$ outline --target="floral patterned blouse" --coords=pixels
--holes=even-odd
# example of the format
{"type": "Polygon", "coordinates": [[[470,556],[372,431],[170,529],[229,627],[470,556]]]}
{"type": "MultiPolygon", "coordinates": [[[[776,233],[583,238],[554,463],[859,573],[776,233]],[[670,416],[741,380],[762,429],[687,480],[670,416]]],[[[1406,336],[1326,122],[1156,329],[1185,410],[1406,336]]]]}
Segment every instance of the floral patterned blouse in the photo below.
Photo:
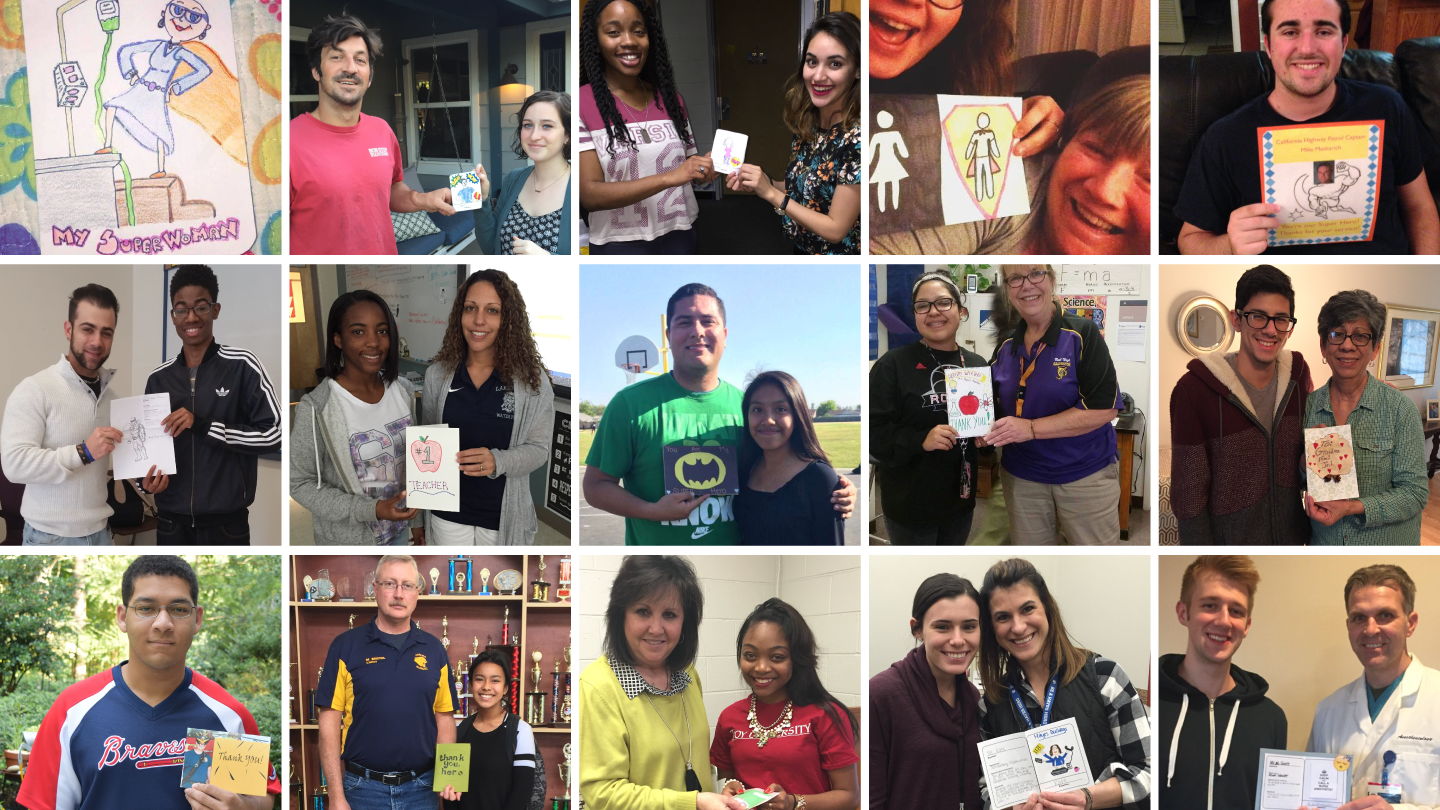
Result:
{"type": "MultiPolygon", "coordinates": [[[[860,181],[860,148],[861,136],[858,124],[848,129],[841,122],[816,139],[804,142],[797,136],[792,139],[792,157],[786,172],[786,189],[792,205],[798,203],[821,213],[828,213],[837,185],[857,185],[860,181]]],[[[783,228],[794,241],[798,252],[821,255],[859,255],[860,227],[858,218],[842,242],[832,243],[794,222],[790,217],[782,215],[783,228]]]]}

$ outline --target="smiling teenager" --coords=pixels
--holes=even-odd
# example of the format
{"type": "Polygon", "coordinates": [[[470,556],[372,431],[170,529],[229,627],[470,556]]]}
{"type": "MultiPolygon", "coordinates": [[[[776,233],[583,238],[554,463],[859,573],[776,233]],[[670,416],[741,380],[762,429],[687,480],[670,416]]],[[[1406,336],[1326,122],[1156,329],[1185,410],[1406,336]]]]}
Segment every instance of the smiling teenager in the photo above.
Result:
{"type": "Polygon", "coordinates": [[[834,510],[830,498],[840,479],[820,444],[800,382],[787,373],[772,371],[759,374],[747,388],[741,403],[747,426],[740,439],[740,493],[736,496],[735,507],[742,545],[844,545],[844,518],[834,510]]]}
{"type": "Polygon", "coordinates": [[[404,429],[413,423],[414,388],[399,372],[399,337],[395,319],[386,301],[371,291],[361,289],[340,295],[329,309],[324,381],[297,403],[293,419],[290,452],[290,495],[313,514],[316,545],[408,545],[413,534],[423,544],[424,528],[409,526],[420,510],[400,507],[404,494],[404,454],[395,450],[406,446],[404,429]],[[374,442],[385,445],[385,452],[363,459],[358,447],[374,442]]]}
{"type": "Polygon", "coordinates": [[[860,254],[860,84],[859,19],[849,12],[835,12],[818,17],[805,33],[800,66],[787,81],[784,120],[792,134],[791,157],[783,184],[774,182],[759,166],[747,163],[729,175],[726,186],[732,190],[753,192],[776,208],[798,254],[851,255],[860,254]]]}
{"type": "Polygon", "coordinates": [[[981,726],[987,740],[1074,717],[1095,784],[1081,790],[1032,794],[1020,809],[1060,810],[1122,807],[1126,810],[1141,810],[1150,806],[1150,726],[1147,710],[1125,672],[1115,661],[1077,646],[1066,631],[1058,605],[1039,572],[1025,559],[1008,559],[994,564],[986,574],[981,590],[981,672],[984,691],[981,726]]]}
{"type": "Polygon", "coordinates": [[[905,657],[870,679],[869,810],[950,807],[959,799],[961,807],[983,808],[980,791],[981,765],[976,747],[980,741],[980,693],[966,675],[980,650],[980,596],[970,581],[948,573],[934,574],[922,582],[912,600],[910,631],[917,644],[905,657]]]}
{"type": "MultiPolygon", "coordinates": [[[[567,93],[541,90],[527,98],[516,115],[518,123],[511,147],[517,157],[534,163],[510,171],[497,188],[494,203],[473,211],[477,242],[487,255],[570,255],[570,203],[571,181],[570,144],[571,100],[567,93]]],[[[482,164],[474,169],[480,178],[483,197],[490,198],[490,182],[482,164]]]]}
{"type": "Polygon", "coordinates": [[[460,429],[460,511],[452,512],[427,511],[427,538],[438,545],[532,545],[539,525],[530,492],[530,472],[548,463],[555,396],[533,336],[525,301],[515,283],[502,271],[487,269],[470,274],[457,293],[441,349],[426,371],[423,396],[424,424],[443,424],[460,429]]]}
{"type": "Polygon", "coordinates": [[[737,659],[742,677],[752,694],[723,709],[717,719],[710,755],[724,786],[722,795],[738,795],[751,787],[778,794],[756,810],[854,810],[860,803],[857,770],[859,759],[855,749],[860,724],[820,682],[815,637],[803,617],[790,605],[775,597],[757,606],[742,623],[736,640],[737,659]]]}
{"type": "Polygon", "coordinates": [[[531,726],[506,710],[510,679],[510,660],[505,652],[487,649],[472,659],[470,669],[471,691],[477,710],[459,723],[455,742],[470,745],[470,791],[461,794],[447,784],[441,792],[444,810],[526,810],[530,805],[536,772],[536,743],[531,726]]]}
{"type": "Polygon", "coordinates": [[[589,213],[590,254],[692,254],[697,250],[693,225],[699,212],[691,182],[708,182],[716,178],[709,153],[700,157],[680,95],[657,12],[648,0],[593,0],[586,5],[580,18],[579,47],[582,86],[578,95],[578,142],[581,204],[589,213]]]}

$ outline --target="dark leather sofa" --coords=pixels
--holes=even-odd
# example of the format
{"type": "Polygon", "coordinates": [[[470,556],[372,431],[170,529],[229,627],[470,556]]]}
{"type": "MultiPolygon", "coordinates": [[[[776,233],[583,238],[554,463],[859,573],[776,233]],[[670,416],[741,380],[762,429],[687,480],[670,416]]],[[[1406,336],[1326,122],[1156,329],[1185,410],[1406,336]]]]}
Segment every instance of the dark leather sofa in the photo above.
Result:
{"type": "MultiPolygon", "coordinates": [[[[1159,236],[1161,253],[1177,254],[1176,242],[1182,222],[1172,214],[1192,155],[1204,131],[1217,120],[1274,87],[1274,75],[1269,59],[1262,51],[1198,56],[1161,56],[1159,62],[1159,236]]],[[[1346,50],[1340,77],[1386,85],[1399,92],[1435,140],[1440,143],[1440,36],[1403,41],[1393,54],[1369,50],[1346,50]]],[[[1440,156],[1426,164],[1427,182],[1440,205],[1440,156]]]]}

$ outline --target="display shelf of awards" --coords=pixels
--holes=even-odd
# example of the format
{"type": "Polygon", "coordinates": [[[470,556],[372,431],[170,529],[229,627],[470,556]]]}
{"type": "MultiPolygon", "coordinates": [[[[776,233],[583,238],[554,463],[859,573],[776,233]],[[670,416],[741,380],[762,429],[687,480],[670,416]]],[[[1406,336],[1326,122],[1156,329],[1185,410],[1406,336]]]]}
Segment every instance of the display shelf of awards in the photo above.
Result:
{"type": "MultiPolygon", "coordinates": [[[[546,767],[547,795],[545,810],[567,810],[570,806],[568,749],[575,674],[571,672],[570,558],[524,554],[415,555],[424,582],[412,620],[446,646],[448,671],[459,700],[455,717],[457,723],[473,711],[468,693],[470,661],[482,648],[500,651],[511,664],[510,709],[531,723],[546,767]]],[[[375,571],[380,555],[296,555],[291,557],[291,591],[289,605],[292,655],[286,701],[291,750],[289,806],[301,810],[323,810],[328,807],[328,788],[320,771],[319,732],[314,695],[331,641],[345,631],[371,622],[377,611],[374,595],[375,571]]]]}

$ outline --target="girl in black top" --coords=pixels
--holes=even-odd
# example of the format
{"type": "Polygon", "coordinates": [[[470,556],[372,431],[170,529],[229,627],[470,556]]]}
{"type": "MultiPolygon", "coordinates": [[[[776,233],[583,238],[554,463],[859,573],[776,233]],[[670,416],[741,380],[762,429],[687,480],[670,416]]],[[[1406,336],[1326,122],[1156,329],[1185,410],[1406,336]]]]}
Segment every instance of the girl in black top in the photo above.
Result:
{"type": "Polygon", "coordinates": [[[795,377],[783,372],[765,372],[757,376],[748,387],[741,402],[747,428],[742,434],[739,454],[741,490],[735,501],[735,513],[743,545],[844,545],[844,520],[829,502],[838,478],[816,436],[803,391],[795,377]]]}
{"type": "Polygon", "coordinates": [[[870,371],[870,455],[877,460],[884,519],[890,541],[898,545],[964,545],[968,539],[974,507],[977,451],[973,440],[958,437],[949,425],[945,388],[946,368],[988,366],[984,358],[959,346],[955,337],[964,313],[965,297],[947,274],[937,272],[922,274],[912,289],[912,308],[921,341],[890,350],[877,361],[870,371]]]}
{"type": "Polygon", "coordinates": [[[478,709],[457,727],[456,742],[469,744],[471,748],[469,780],[470,791],[462,794],[446,786],[441,795],[444,810],[526,810],[530,805],[534,785],[536,744],[531,726],[506,710],[509,680],[507,658],[498,651],[486,649],[473,659],[471,669],[471,693],[478,709]]]}

